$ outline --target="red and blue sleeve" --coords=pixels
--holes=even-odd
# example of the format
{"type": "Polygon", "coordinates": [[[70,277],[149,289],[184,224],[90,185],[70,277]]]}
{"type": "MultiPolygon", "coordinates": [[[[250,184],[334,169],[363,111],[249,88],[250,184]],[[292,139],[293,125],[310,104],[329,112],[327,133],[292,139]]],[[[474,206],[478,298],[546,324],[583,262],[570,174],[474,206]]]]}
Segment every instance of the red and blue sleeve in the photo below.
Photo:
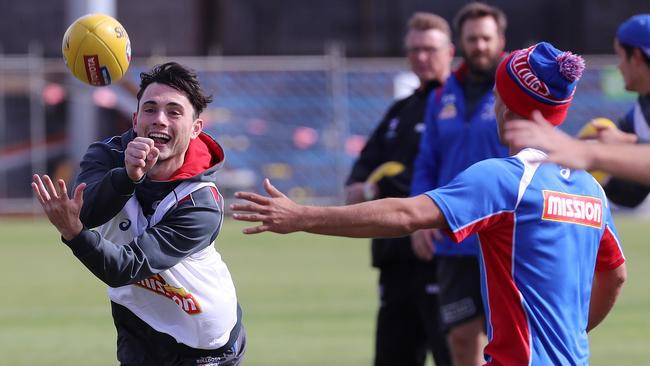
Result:
{"type": "Polygon", "coordinates": [[[601,238],[596,261],[596,271],[609,271],[615,269],[625,262],[625,260],[620,242],[619,237],[614,225],[611,213],[607,209],[608,215],[603,233],[601,238]]]}
{"type": "Polygon", "coordinates": [[[488,159],[475,164],[461,173],[447,185],[426,193],[436,204],[442,212],[449,226],[448,234],[454,241],[459,242],[469,236],[495,224],[505,213],[510,213],[515,209],[517,198],[519,183],[523,174],[523,164],[516,157],[506,159],[488,159]]]}

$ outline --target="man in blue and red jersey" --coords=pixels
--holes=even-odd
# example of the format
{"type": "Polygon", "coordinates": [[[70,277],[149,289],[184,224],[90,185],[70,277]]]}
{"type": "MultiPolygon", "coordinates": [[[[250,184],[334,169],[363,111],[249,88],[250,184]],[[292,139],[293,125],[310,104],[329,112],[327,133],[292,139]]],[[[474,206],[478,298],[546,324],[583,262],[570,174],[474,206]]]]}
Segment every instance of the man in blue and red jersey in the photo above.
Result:
{"type": "MultiPolygon", "coordinates": [[[[265,188],[270,197],[240,191],[236,196],[251,202],[231,205],[233,209],[244,212],[233,215],[238,220],[263,223],[243,231],[250,234],[268,231],[283,233],[302,231],[327,235],[358,237],[380,237],[399,236],[423,228],[442,228],[457,243],[469,235],[478,234],[480,253],[482,293],[488,327],[488,344],[484,350],[486,365],[524,366],[533,365],[589,365],[589,347],[587,332],[599,324],[613,307],[626,276],[625,261],[605,194],[593,177],[583,170],[572,170],[553,164],[540,164],[546,155],[538,149],[511,150],[512,157],[488,159],[475,164],[460,174],[447,185],[410,198],[390,198],[341,207],[320,207],[297,205],[265,180],[265,188]]],[[[516,51],[500,63],[496,73],[495,94],[495,112],[501,137],[506,120],[525,119],[539,113],[556,126],[563,122],[584,67],[583,59],[568,52],[561,52],[548,43],[541,43],[516,51]]]]}
{"type": "MultiPolygon", "coordinates": [[[[458,174],[476,162],[489,158],[507,156],[507,148],[499,143],[494,110],[494,84],[495,72],[500,60],[504,57],[506,18],[502,11],[487,4],[473,2],[466,5],[458,11],[454,22],[459,47],[463,56],[463,63],[448,79],[441,93],[430,94],[425,119],[426,128],[421,140],[420,148],[415,164],[411,190],[412,196],[446,185],[458,174]]],[[[475,235],[468,236],[460,247],[435,229],[415,231],[412,236],[413,251],[421,261],[428,262],[436,259],[441,320],[452,355],[454,366],[475,366],[481,363],[482,350],[486,342],[485,315],[481,299],[478,254],[478,242],[475,235]]]]}

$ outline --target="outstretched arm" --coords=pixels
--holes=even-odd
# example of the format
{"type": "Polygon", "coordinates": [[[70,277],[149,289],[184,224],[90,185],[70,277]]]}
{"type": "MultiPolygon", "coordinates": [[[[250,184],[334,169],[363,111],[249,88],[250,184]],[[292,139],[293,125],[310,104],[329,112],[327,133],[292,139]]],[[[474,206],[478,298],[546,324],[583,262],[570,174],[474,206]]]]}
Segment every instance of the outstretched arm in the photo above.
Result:
{"type": "Polygon", "coordinates": [[[295,203],[274,187],[267,178],[263,184],[269,196],[246,192],[238,192],[234,195],[249,202],[230,205],[231,209],[242,212],[233,214],[233,218],[242,221],[263,223],[243,230],[245,234],[253,234],[269,231],[279,233],[287,233],[302,231],[325,235],[353,237],[395,237],[404,236],[418,229],[437,227],[448,227],[445,219],[438,207],[430,198],[424,195],[408,198],[390,198],[366,202],[353,205],[333,207],[321,207],[300,205],[295,203]]]}
{"type": "Polygon", "coordinates": [[[589,169],[599,169],[621,178],[628,179],[643,184],[650,185],[650,145],[646,144],[601,144],[588,147],[592,157],[589,169]]]}
{"type": "Polygon", "coordinates": [[[191,198],[179,204],[157,224],[147,229],[136,238],[127,243],[117,244],[103,237],[97,232],[84,228],[78,216],[83,204],[84,182],[76,187],[73,199],[68,197],[65,182],[59,178],[55,183],[46,175],[42,178],[38,175],[33,176],[32,188],[37,198],[51,222],[61,234],[64,242],[78,259],[98,278],[110,286],[117,287],[133,283],[172,267],[185,258],[209,246],[217,236],[221,224],[222,210],[210,189],[206,188],[193,192],[191,198]]]}
{"type": "Polygon", "coordinates": [[[573,169],[602,170],[613,175],[645,184],[650,184],[650,145],[627,144],[591,143],[575,139],[553,127],[543,118],[539,112],[533,112],[533,121],[523,120],[516,120],[505,122],[504,137],[511,147],[517,150],[528,147],[538,148],[545,151],[548,155],[548,160],[573,169]]]}

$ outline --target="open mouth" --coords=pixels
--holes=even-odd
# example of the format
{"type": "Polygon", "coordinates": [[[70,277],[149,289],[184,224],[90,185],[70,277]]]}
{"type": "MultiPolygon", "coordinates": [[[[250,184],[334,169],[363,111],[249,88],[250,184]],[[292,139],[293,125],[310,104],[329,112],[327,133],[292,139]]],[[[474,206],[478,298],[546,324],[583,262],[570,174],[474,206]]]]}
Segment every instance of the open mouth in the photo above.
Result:
{"type": "Polygon", "coordinates": [[[149,133],[148,138],[154,140],[154,143],[161,144],[165,144],[171,140],[171,136],[168,135],[164,133],[156,132],[151,132],[153,133],[149,133]]]}

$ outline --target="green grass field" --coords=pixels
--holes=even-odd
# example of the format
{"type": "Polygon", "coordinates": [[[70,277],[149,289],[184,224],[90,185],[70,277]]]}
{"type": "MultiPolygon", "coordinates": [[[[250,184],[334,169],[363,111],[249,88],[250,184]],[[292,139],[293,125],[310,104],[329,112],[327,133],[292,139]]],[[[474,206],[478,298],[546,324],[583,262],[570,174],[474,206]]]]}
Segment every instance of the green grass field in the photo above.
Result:
{"type": "MultiPolygon", "coordinates": [[[[228,220],[217,244],[232,273],[244,311],[244,320],[248,334],[249,348],[245,364],[265,366],[371,365],[376,304],[376,274],[369,266],[368,242],[364,240],[342,239],[299,234],[284,236],[269,234],[246,236],[240,234],[241,224],[228,220]]],[[[0,244],[2,255],[0,294],[0,365],[115,365],[115,336],[104,285],[90,274],[73,256],[46,221],[29,219],[23,220],[0,218],[0,244]]],[[[638,366],[650,363],[650,247],[646,246],[650,222],[630,218],[617,220],[628,261],[629,279],[621,299],[608,319],[591,334],[592,365],[638,366]]]]}

